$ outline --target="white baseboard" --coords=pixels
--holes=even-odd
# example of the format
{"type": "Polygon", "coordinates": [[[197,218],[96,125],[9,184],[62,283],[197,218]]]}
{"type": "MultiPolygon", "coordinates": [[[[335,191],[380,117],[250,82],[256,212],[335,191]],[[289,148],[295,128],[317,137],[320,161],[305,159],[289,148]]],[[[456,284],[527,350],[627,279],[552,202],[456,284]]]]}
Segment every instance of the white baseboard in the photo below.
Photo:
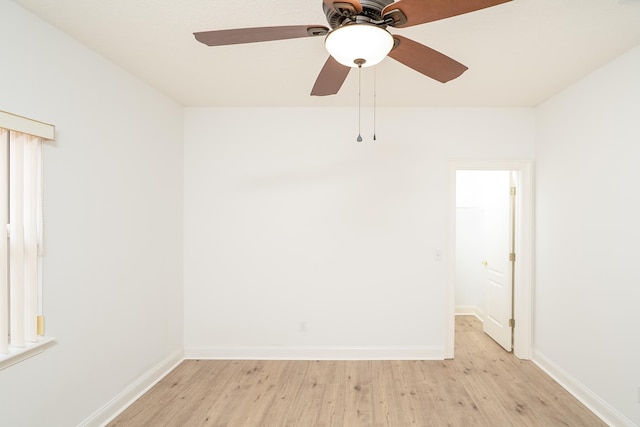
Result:
{"type": "Polygon", "coordinates": [[[190,346],[185,348],[185,359],[212,359],[259,360],[444,360],[444,346],[439,346],[430,347],[426,346],[406,347],[342,347],[338,348],[316,347],[230,347],[208,346],[190,346]]]}
{"type": "Polygon", "coordinates": [[[150,369],[97,411],[81,423],[78,427],[85,427],[104,426],[123,411],[184,360],[184,351],[178,350],[160,362],[150,369]]]}
{"type": "Polygon", "coordinates": [[[455,315],[473,315],[477,318],[482,322],[484,319],[484,314],[482,310],[477,307],[473,306],[455,306],[455,315]]]}
{"type": "Polygon", "coordinates": [[[606,423],[608,426],[627,427],[637,427],[636,424],[627,418],[585,386],[563,369],[546,357],[538,352],[534,350],[533,362],[550,376],[572,395],[606,423]]]}

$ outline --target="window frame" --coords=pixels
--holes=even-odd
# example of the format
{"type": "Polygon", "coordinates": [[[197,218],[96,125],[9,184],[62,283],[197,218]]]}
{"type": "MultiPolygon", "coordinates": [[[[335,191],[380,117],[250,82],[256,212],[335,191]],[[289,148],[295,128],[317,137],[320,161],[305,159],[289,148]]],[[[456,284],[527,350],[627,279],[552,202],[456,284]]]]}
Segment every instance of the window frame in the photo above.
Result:
{"type": "MultiPolygon", "coordinates": [[[[0,110],[0,127],[7,130],[35,136],[47,141],[53,140],[55,135],[55,127],[49,124],[10,113],[0,110]]],[[[25,342],[25,347],[14,347],[10,345],[7,353],[0,353],[0,370],[2,370],[41,353],[55,343],[55,338],[43,335],[39,335],[36,342],[25,342]]]]}

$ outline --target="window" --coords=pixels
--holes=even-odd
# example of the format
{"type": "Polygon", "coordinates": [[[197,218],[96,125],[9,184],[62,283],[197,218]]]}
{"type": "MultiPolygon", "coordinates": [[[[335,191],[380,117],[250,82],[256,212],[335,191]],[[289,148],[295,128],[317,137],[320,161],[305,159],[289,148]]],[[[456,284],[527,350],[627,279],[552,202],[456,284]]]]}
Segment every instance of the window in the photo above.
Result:
{"type": "Polygon", "coordinates": [[[41,294],[42,277],[41,272],[43,223],[42,218],[42,145],[45,140],[53,139],[54,130],[53,126],[0,111],[0,370],[40,352],[53,340],[44,336],[41,294]]]}

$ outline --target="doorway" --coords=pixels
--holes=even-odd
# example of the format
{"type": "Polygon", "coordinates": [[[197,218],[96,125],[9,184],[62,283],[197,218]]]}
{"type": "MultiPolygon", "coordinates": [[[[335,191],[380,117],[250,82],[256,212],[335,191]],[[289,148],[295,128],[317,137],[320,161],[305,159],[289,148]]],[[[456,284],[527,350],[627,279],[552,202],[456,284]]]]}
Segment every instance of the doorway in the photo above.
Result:
{"type": "Polygon", "coordinates": [[[515,215],[514,202],[517,192],[515,171],[498,170],[457,170],[456,175],[456,242],[455,259],[456,263],[455,300],[455,315],[474,314],[482,323],[484,332],[507,351],[512,351],[513,343],[513,329],[511,321],[514,317],[513,302],[513,261],[510,255],[516,252],[513,244],[515,240],[515,215]]]}
{"type": "Polygon", "coordinates": [[[532,221],[532,165],[530,161],[497,162],[459,161],[450,163],[450,225],[448,275],[447,340],[445,352],[447,358],[454,358],[455,328],[455,314],[473,314],[485,321],[484,330],[498,343],[521,359],[531,359],[532,345],[532,221]]]}

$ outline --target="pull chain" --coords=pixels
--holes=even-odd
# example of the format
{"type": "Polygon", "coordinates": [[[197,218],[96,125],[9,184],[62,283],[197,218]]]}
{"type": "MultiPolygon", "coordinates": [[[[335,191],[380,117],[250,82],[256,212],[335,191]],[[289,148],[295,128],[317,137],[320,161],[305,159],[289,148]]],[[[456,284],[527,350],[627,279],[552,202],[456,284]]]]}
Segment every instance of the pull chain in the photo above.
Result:
{"type": "Polygon", "coordinates": [[[358,64],[358,80],[359,78],[358,87],[358,133],[357,142],[362,142],[361,129],[361,82],[362,64],[358,64]]]}
{"type": "Polygon", "coordinates": [[[374,69],[374,95],[373,116],[373,140],[376,141],[376,104],[377,98],[377,66],[375,66],[374,69]]]}

